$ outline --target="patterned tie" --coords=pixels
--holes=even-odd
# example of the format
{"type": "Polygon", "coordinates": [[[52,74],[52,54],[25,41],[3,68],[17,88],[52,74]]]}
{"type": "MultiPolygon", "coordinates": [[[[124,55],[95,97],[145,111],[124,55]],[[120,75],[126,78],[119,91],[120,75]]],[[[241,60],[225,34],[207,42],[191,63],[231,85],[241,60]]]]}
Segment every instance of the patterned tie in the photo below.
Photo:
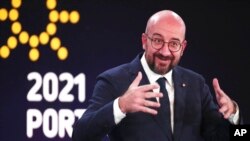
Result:
{"type": "Polygon", "coordinates": [[[170,105],[169,100],[168,93],[166,89],[166,78],[164,77],[159,78],[156,82],[160,85],[160,92],[164,93],[163,94],[163,97],[159,99],[161,105],[158,112],[158,115],[160,119],[161,124],[163,125],[164,131],[166,133],[170,135],[171,137],[172,135],[171,125],[170,116],[170,105]]]}

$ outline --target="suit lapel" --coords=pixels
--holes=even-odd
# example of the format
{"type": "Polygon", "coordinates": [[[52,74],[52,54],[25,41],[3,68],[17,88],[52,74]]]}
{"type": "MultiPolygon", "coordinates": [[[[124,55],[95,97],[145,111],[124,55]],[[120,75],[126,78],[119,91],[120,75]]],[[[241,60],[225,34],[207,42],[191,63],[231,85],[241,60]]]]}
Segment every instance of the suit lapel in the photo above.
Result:
{"type": "Polygon", "coordinates": [[[173,77],[175,93],[174,110],[174,140],[177,141],[178,141],[180,136],[181,136],[181,132],[182,128],[185,108],[186,90],[188,86],[187,82],[184,77],[183,77],[181,72],[179,72],[178,67],[176,67],[173,72],[173,77]]]}
{"type": "Polygon", "coordinates": [[[139,71],[141,71],[142,75],[142,79],[139,85],[142,85],[149,84],[149,81],[146,75],[144,70],[143,69],[142,65],[140,61],[141,58],[143,53],[141,53],[138,55],[137,56],[131,63],[130,61],[129,72],[131,75],[130,79],[129,77],[131,84],[136,77],[139,71]]]}

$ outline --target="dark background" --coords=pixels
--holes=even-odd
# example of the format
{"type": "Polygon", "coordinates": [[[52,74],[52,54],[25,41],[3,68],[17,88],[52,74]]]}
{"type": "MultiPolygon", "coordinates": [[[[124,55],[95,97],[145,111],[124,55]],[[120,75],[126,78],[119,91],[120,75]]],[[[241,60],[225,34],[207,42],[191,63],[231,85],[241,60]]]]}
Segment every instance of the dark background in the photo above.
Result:
{"type": "MultiPolygon", "coordinates": [[[[249,39],[250,27],[249,2],[242,0],[224,0],[220,1],[212,0],[208,1],[192,0],[189,1],[163,0],[76,0],[72,1],[64,0],[59,0],[56,9],[59,11],[64,9],[69,11],[76,10],[80,13],[80,20],[77,24],[65,23],[67,24],[57,23],[57,31],[56,35],[61,39],[62,43],[69,51],[69,57],[64,61],[58,60],[55,52],[50,50],[48,45],[39,47],[41,56],[37,62],[31,62],[28,57],[29,46],[19,44],[17,48],[11,51],[10,57],[6,59],[0,59],[0,141],[7,141],[60,140],[69,141],[69,137],[62,138],[57,137],[50,139],[43,136],[42,133],[36,132],[34,138],[28,139],[26,136],[26,110],[29,108],[37,108],[42,111],[50,106],[55,109],[66,108],[74,109],[79,108],[86,108],[94,86],[96,76],[107,69],[130,61],[142,50],[141,43],[141,34],[144,32],[147,20],[152,14],[160,10],[167,9],[175,11],[184,19],[187,29],[187,33],[186,37],[188,44],[180,65],[191,69],[203,75],[213,91],[211,86],[212,82],[212,78],[217,77],[223,90],[233,99],[238,103],[245,122],[249,124],[250,120],[249,83],[250,52],[249,39]],[[86,101],[82,103],[78,102],[68,103],[61,103],[57,101],[53,103],[48,103],[44,101],[40,103],[33,103],[27,102],[26,96],[28,91],[33,84],[27,80],[27,74],[33,71],[37,71],[42,75],[51,71],[59,75],[63,72],[70,72],[73,76],[83,72],[86,76],[86,101]]],[[[43,31],[48,21],[48,11],[45,7],[45,1],[33,1],[23,0],[22,5],[19,10],[20,15],[19,20],[23,26],[29,33],[38,34],[43,31]]],[[[12,35],[10,28],[11,21],[0,21],[0,47],[5,44],[8,37],[12,35]]],[[[10,9],[10,1],[0,1],[0,8],[4,8],[10,9]]]]}

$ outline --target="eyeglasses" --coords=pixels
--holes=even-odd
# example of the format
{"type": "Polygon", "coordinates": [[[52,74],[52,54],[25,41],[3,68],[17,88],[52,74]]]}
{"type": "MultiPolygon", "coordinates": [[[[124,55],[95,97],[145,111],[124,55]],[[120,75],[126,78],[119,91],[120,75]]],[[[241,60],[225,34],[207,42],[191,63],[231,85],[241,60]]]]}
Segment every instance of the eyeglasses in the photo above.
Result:
{"type": "Polygon", "coordinates": [[[158,50],[159,50],[164,47],[165,43],[167,43],[168,47],[168,49],[172,52],[176,52],[180,50],[182,46],[183,45],[179,42],[181,41],[170,40],[172,41],[166,42],[162,39],[162,38],[157,35],[152,35],[154,36],[150,37],[146,34],[144,34],[148,37],[147,38],[151,40],[151,43],[152,47],[158,50]],[[155,37],[156,36],[158,37],[155,37]]]}

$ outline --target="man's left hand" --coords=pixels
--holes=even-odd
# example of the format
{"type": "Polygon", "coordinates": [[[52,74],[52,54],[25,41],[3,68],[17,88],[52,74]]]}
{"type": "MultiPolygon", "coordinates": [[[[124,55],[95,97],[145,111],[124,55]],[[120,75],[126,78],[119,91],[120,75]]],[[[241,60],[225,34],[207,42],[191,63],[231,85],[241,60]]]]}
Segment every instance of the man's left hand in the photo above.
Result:
{"type": "Polygon", "coordinates": [[[216,96],[217,101],[220,107],[219,112],[223,114],[224,118],[227,119],[231,116],[229,115],[235,114],[236,110],[236,107],[234,103],[225,92],[221,89],[217,78],[214,78],[213,81],[213,85],[216,96]]]}

